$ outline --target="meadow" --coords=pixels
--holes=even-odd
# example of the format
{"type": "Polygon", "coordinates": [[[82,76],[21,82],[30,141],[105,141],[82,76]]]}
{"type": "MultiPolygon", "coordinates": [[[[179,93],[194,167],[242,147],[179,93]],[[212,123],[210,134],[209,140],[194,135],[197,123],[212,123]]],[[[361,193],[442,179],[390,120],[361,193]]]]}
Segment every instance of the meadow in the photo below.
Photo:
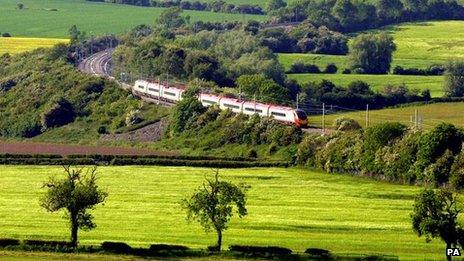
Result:
{"type": "MultiPolygon", "coordinates": [[[[422,119],[422,127],[425,129],[430,129],[442,122],[447,122],[460,127],[464,127],[464,118],[462,113],[464,110],[464,102],[456,102],[452,103],[438,103],[423,105],[408,106],[369,111],[369,122],[371,125],[384,122],[400,122],[409,126],[413,126],[412,120],[415,114],[415,110],[418,110],[418,114],[422,119]]],[[[340,117],[347,117],[357,120],[363,127],[365,124],[366,111],[358,111],[354,112],[346,112],[326,115],[325,119],[326,123],[326,126],[332,126],[334,120],[340,117]]],[[[322,126],[322,116],[319,115],[309,116],[310,124],[314,126],[322,126]]]]}
{"type": "Polygon", "coordinates": [[[440,97],[444,94],[443,90],[444,78],[443,76],[422,76],[400,75],[394,75],[390,74],[386,75],[351,74],[288,74],[288,78],[295,79],[301,83],[308,82],[318,82],[324,79],[332,82],[337,85],[346,87],[351,81],[361,80],[369,83],[372,90],[380,90],[388,84],[397,85],[405,84],[410,89],[420,89],[418,90],[430,89],[432,97],[440,97]]]}
{"type": "MultiPolygon", "coordinates": [[[[277,245],[288,247],[300,252],[309,247],[326,248],[338,254],[379,254],[396,255],[403,259],[438,259],[442,253],[443,244],[437,240],[427,244],[423,238],[419,238],[412,232],[409,216],[415,194],[419,191],[419,187],[389,184],[358,177],[325,174],[301,169],[257,168],[247,169],[221,170],[222,178],[237,183],[244,182],[250,186],[248,193],[248,216],[241,220],[233,218],[229,229],[224,234],[224,246],[234,244],[277,245]]],[[[98,206],[93,213],[98,226],[93,232],[80,232],[80,242],[84,244],[99,244],[103,241],[124,241],[133,246],[145,247],[152,243],[168,243],[183,244],[193,247],[204,248],[215,243],[215,233],[205,234],[198,224],[185,222],[185,214],[178,203],[201,184],[205,176],[212,173],[211,169],[183,167],[100,167],[99,172],[99,184],[110,193],[105,206],[98,206]]],[[[64,213],[49,213],[40,207],[39,199],[43,194],[42,184],[51,175],[62,175],[61,167],[37,166],[0,166],[0,237],[58,240],[66,240],[68,236],[68,225],[62,217],[64,213]]]]}
{"type": "MultiPolygon", "coordinates": [[[[85,31],[90,35],[98,35],[112,33],[117,34],[125,32],[140,24],[146,24],[150,25],[154,24],[156,19],[165,8],[152,8],[115,4],[91,2],[83,0],[43,0],[39,1],[33,0],[27,0],[21,1],[25,6],[25,10],[17,10],[17,0],[2,0],[0,7],[0,16],[1,32],[8,32],[14,36],[31,37],[60,38],[68,38],[68,29],[73,25],[77,25],[79,29],[85,31]]],[[[207,21],[234,21],[238,20],[242,21],[251,19],[256,20],[264,20],[267,16],[257,15],[231,14],[209,12],[191,11],[184,11],[182,16],[190,16],[191,22],[200,20],[207,21]]]]}
{"type": "Polygon", "coordinates": [[[28,38],[6,37],[0,37],[0,55],[6,53],[15,54],[39,48],[46,48],[51,47],[59,43],[66,43],[70,40],[64,39],[38,38],[28,38]]]}

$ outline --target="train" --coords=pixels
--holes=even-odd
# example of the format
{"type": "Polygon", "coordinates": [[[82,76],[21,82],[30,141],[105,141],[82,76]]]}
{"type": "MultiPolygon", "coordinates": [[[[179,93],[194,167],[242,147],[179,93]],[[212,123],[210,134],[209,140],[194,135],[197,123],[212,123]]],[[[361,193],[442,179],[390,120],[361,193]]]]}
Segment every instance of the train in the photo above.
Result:
{"type": "MultiPolygon", "coordinates": [[[[279,105],[262,103],[251,101],[245,101],[234,98],[227,97],[206,93],[199,93],[198,100],[206,107],[217,105],[222,110],[230,109],[233,113],[242,113],[246,115],[252,115],[257,114],[262,117],[270,117],[281,122],[294,125],[300,128],[308,128],[308,119],[307,114],[303,110],[279,105]]],[[[155,82],[151,82],[146,80],[136,80],[132,88],[132,92],[137,95],[146,97],[160,101],[175,103],[182,99],[182,95],[186,88],[184,85],[175,84],[167,85],[155,82]]]]}

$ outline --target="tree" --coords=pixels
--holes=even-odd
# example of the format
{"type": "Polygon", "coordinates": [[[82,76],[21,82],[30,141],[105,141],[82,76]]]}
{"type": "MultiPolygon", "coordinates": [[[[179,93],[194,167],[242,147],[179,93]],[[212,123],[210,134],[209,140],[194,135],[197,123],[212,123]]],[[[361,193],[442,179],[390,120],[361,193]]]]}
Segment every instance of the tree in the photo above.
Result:
{"type": "Polygon", "coordinates": [[[269,0],[268,4],[267,5],[267,11],[271,11],[279,9],[287,6],[287,3],[285,1],[281,0],[269,0]]]}
{"type": "Polygon", "coordinates": [[[87,170],[85,176],[83,173],[85,168],[73,169],[69,166],[62,166],[67,175],[65,179],[57,180],[52,177],[43,185],[48,189],[45,195],[41,200],[41,205],[47,210],[51,212],[56,212],[62,209],[66,210],[66,216],[69,220],[71,233],[71,245],[76,247],[78,240],[78,229],[87,230],[95,229],[96,225],[93,221],[93,216],[88,212],[97,205],[104,202],[108,194],[104,191],[100,189],[96,183],[97,179],[96,172],[97,168],[95,167],[87,170]]]}
{"type": "Polygon", "coordinates": [[[389,72],[391,64],[393,53],[396,49],[396,45],[393,41],[393,37],[384,32],[380,34],[363,34],[356,37],[350,45],[349,58],[352,70],[359,70],[365,73],[372,74],[384,74],[389,72]]]}
{"type": "Polygon", "coordinates": [[[17,6],[19,10],[23,10],[25,6],[24,5],[23,3],[17,3],[17,6]]]}
{"type": "Polygon", "coordinates": [[[74,44],[82,41],[85,40],[86,36],[86,33],[79,30],[77,26],[75,25],[73,25],[68,31],[70,36],[71,44],[74,44]]]}
{"type": "Polygon", "coordinates": [[[377,11],[378,15],[379,18],[386,22],[393,21],[395,21],[401,17],[404,6],[401,0],[379,0],[377,7],[377,11]]]}
{"type": "MultiPolygon", "coordinates": [[[[414,205],[414,210],[411,216],[413,230],[417,233],[419,237],[425,236],[426,242],[430,242],[432,238],[440,237],[446,244],[447,249],[448,248],[456,247],[459,241],[460,236],[458,235],[462,234],[462,228],[457,219],[462,209],[458,200],[458,195],[444,188],[437,191],[430,189],[425,189],[416,197],[414,205]]],[[[451,260],[451,256],[447,256],[447,260],[451,260]]]]}
{"type": "Polygon", "coordinates": [[[217,251],[221,251],[222,239],[222,232],[229,227],[227,225],[233,214],[233,210],[235,205],[237,214],[241,218],[247,214],[246,203],[246,188],[243,186],[238,186],[226,181],[219,181],[219,171],[216,169],[214,179],[206,179],[206,182],[194,192],[192,196],[183,200],[182,203],[183,208],[187,210],[187,220],[194,220],[199,222],[206,232],[209,232],[213,228],[217,234],[217,243],[216,247],[217,251]]]}
{"type": "Polygon", "coordinates": [[[333,16],[337,18],[339,22],[342,27],[349,31],[353,27],[357,25],[357,17],[358,17],[357,13],[358,11],[356,7],[351,0],[337,0],[335,4],[332,9],[332,12],[333,16]]]}
{"type": "Polygon", "coordinates": [[[183,94],[183,97],[181,101],[177,102],[173,109],[171,116],[170,125],[171,134],[178,133],[184,131],[187,122],[192,120],[193,117],[197,117],[205,111],[205,109],[202,104],[198,99],[197,96],[199,92],[199,88],[191,87],[183,94]]]}
{"type": "Polygon", "coordinates": [[[453,97],[464,97],[464,61],[451,61],[446,65],[445,80],[445,84],[444,89],[446,96],[453,97]]]}
{"type": "Polygon", "coordinates": [[[180,15],[182,13],[182,9],[178,7],[173,7],[165,10],[161,13],[156,22],[166,28],[177,28],[185,24],[186,20],[180,15]]]}

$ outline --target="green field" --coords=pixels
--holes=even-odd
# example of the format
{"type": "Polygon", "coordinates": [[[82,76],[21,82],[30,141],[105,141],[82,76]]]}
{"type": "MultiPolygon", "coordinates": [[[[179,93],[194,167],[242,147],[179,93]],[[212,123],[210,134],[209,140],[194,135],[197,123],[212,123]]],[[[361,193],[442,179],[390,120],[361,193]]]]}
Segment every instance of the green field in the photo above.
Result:
{"type": "Polygon", "coordinates": [[[337,85],[346,87],[351,82],[357,80],[361,80],[370,84],[373,90],[379,90],[389,84],[397,85],[404,84],[411,89],[429,89],[433,97],[439,97],[443,96],[443,76],[428,76],[390,75],[370,75],[350,74],[346,75],[342,74],[288,74],[289,78],[294,79],[303,83],[313,81],[318,82],[324,79],[331,81],[337,85]]]}
{"type": "MultiPolygon", "coordinates": [[[[406,67],[424,68],[433,64],[445,64],[449,59],[460,58],[464,58],[464,21],[441,21],[439,22],[428,22],[405,24],[389,27],[383,29],[392,34],[397,45],[397,50],[394,54],[392,68],[398,65],[406,67]]],[[[410,88],[425,89],[427,88],[431,90],[433,96],[442,96],[443,77],[439,76],[430,77],[416,76],[382,75],[345,75],[341,74],[344,69],[349,67],[346,56],[310,54],[293,54],[279,54],[279,59],[287,71],[295,60],[303,60],[304,62],[318,65],[323,70],[327,64],[333,63],[338,66],[339,70],[336,75],[316,74],[308,74],[290,75],[291,78],[296,79],[302,82],[311,81],[318,81],[322,79],[330,80],[337,84],[345,85],[354,80],[363,80],[372,85],[375,90],[389,83],[392,84],[400,84],[404,83],[410,88]]]]}
{"type": "MultiPolygon", "coordinates": [[[[462,113],[464,110],[464,102],[457,102],[453,103],[438,103],[426,105],[410,106],[389,109],[375,110],[369,112],[369,120],[370,124],[374,124],[384,122],[400,122],[410,126],[414,125],[411,120],[417,108],[419,116],[422,117],[423,129],[430,129],[442,122],[447,122],[460,127],[464,127],[464,118],[462,113]]],[[[330,126],[333,124],[334,120],[342,116],[355,119],[363,126],[365,126],[365,118],[366,114],[364,110],[358,112],[354,112],[331,114],[326,116],[326,126],[330,126]]],[[[310,124],[314,126],[322,126],[322,116],[310,116],[310,124]]]]}
{"type": "MultiPolygon", "coordinates": [[[[235,218],[224,235],[225,245],[235,244],[276,245],[289,247],[297,251],[303,251],[309,246],[329,249],[339,254],[353,253],[364,254],[370,253],[398,255],[401,259],[439,259],[443,251],[441,242],[437,241],[427,244],[412,232],[409,217],[414,196],[421,188],[411,186],[395,185],[372,181],[364,178],[324,174],[298,169],[261,168],[253,169],[222,170],[223,177],[234,182],[245,182],[251,186],[248,195],[249,216],[240,221],[235,218]]],[[[98,226],[94,231],[81,233],[80,242],[84,244],[98,244],[104,241],[124,241],[134,246],[146,246],[152,243],[174,243],[203,248],[215,242],[215,234],[205,234],[196,223],[186,224],[184,212],[179,207],[179,200],[191,193],[193,189],[201,184],[205,174],[211,174],[211,169],[181,167],[103,167],[99,169],[100,185],[110,193],[105,206],[99,206],[94,212],[98,226]]],[[[51,173],[62,173],[61,167],[29,166],[0,166],[0,237],[64,240],[68,237],[68,226],[61,213],[48,213],[39,206],[38,200],[44,191],[41,187],[51,173]]]]}
{"type": "MultiPolygon", "coordinates": [[[[26,10],[17,10],[17,0],[2,0],[0,7],[0,18],[1,32],[10,32],[13,36],[32,37],[61,38],[68,38],[68,29],[74,24],[90,35],[96,35],[108,33],[121,33],[129,30],[139,24],[154,24],[157,17],[165,9],[159,8],[152,8],[113,4],[90,2],[83,0],[25,0],[21,1],[25,6],[26,10]],[[51,11],[51,9],[57,9],[57,11],[51,11]]],[[[202,20],[205,21],[224,21],[247,20],[251,19],[258,20],[264,20],[267,16],[257,15],[229,14],[222,13],[191,11],[184,11],[182,15],[189,15],[192,21],[202,20]]]]}
{"type": "Polygon", "coordinates": [[[39,38],[22,38],[10,37],[6,38],[1,36],[0,41],[0,55],[6,53],[15,54],[35,49],[45,47],[43,48],[51,47],[59,43],[66,43],[70,41],[66,39],[39,38]]]}

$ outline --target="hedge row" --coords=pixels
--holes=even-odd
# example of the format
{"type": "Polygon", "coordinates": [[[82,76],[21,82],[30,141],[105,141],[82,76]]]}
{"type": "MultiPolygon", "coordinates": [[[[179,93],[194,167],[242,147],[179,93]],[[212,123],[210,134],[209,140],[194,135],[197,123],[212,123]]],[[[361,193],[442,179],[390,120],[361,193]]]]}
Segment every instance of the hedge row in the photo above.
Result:
{"type": "Polygon", "coordinates": [[[25,165],[93,165],[95,164],[102,165],[100,164],[117,166],[136,165],[146,165],[169,166],[181,166],[204,167],[227,168],[239,168],[262,167],[288,167],[290,163],[281,161],[271,162],[245,161],[206,160],[184,160],[164,158],[115,158],[110,161],[103,161],[90,158],[11,158],[0,158],[0,164],[25,165]]]}

